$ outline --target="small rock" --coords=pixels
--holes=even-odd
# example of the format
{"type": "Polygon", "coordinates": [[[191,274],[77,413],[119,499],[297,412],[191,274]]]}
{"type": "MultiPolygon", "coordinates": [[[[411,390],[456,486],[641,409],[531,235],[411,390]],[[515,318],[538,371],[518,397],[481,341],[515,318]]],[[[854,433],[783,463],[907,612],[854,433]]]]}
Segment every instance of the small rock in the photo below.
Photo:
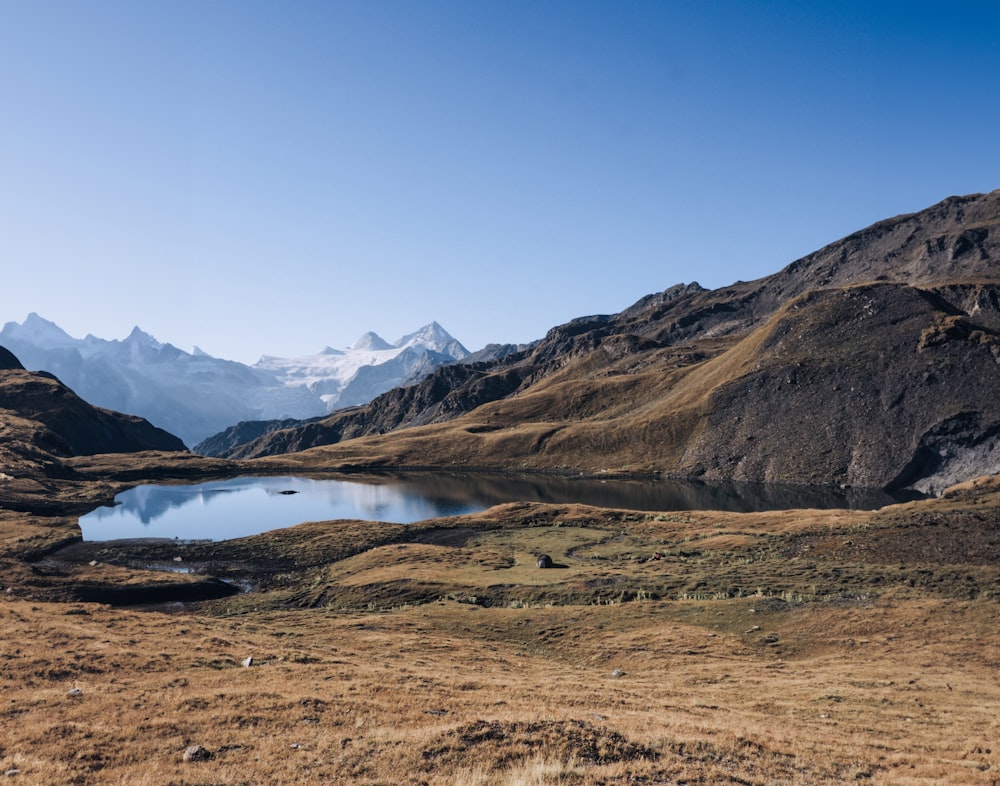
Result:
{"type": "Polygon", "coordinates": [[[97,566],[99,564],[97,560],[90,560],[88,564],[93,567],[93,566],[97,566]]]}
{"type": "Polygon", "coordinates": [[[183,560],[183,558],[182,557],[178,555],[173,558],[173,561],[178,562],[182,562],[183,560]]]}
{"type": "Polygon", "coordinates": [[[212,753],[206,749],[199,745],[192,745],[185,750],[183,756],[183,761],[188,763],[193,762],[206,761],[212,758],[212,753]]]}
{"type": "Polygon", "coordinates": [[[756,625],[754,625],[744,633],[747,634],[758,631],[760,630],[760,626],[756,625]]]}
{"type": "Polygon", "coordinates": [[[538,557],[536,564],[538,569],[548,569],[553,567],[553,562],[550,556],[546,554],[543,554],[538,557]]]}
{"type": "Polygon", "coordinates": [[[6,777],[14,777],[20,774],[20,770],[16,768],[11,768],[6,771],[5,774],[6,777]]]}
{"type": "Polygon", "coordinates": [[[617,678],[625,676],[625,672],[621,669],[615,669],[611,674],[612,678],[617,678]]]}
{"type": "Polygon", "coordinates": [[[77,697],[82,696],[83,692],[79,687],[75,687],[67,691],[66,695],[69,697],[77,697]]]}
{"type": "Polygon", "coordinates": [[[244,659],[241,663],[243,667],[248,668],[252,666],[254,662],[253,656],[249,656],[244,659]]]}

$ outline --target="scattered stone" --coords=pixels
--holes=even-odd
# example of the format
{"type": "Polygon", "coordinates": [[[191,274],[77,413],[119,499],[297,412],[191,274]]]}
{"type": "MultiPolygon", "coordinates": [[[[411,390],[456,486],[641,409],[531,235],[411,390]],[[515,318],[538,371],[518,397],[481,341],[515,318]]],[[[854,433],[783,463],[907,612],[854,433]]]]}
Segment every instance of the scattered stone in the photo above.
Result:
{"type": "Polygon", "coordinates": [[[443,709],[429,709],[424,711],[426,714],[436,716],[443,716],[447,714],[447,710],[443,709]]]}
{"type": "Polygon", "coordinates": [[[241,663],[244,668],[248,668],[252,666],[254,662],[253,656],[249,656],[244,659],[241,663]]]}
{"type": "Polygon", "coordinates": [[[547,569],[553,567],[553,562],[550,556],[546,554],[543,554],[538,557],[536,565],[540,569],[547,569]]]}
{"type": "Polygon", "coordinates": [[[183,761],[187,763],[195,762],[206,761],[212,758],[212,753],[206,749],[199,745],[192,745],[185,750],[183,756],[183,761]]]}
{"type": "Polygon", "coordinates": [[[97,560],[92,560],[87,564],[92,567],[96,566],[99,564],[97,560]]]}
{"type": "Polygon", "coordinates": [[[621,669],[616,669],[610,674],[614,678],[624,677],[626,673],[621,669]]]}
{"type": "Polygon", "coordinates": [[[80,688],[74,687],[67,691],[66,695],[69,697],[77,697],[82,696],[83,692],[80,688]]]}
{"type": "Polygon", "coordinates": [[[183,560],[183,558],[182,557],[178,555],[173,558],[173,561],[178,562],[182,562],[183,560]]]}
{"type": "Polygon", "coordinates": [[[761,630],[759,625],[754,625],[744,633],[747,634],[761,630]]]}
{"type": "Polygon", "coordinates": [[[982,771],[988,770],[990,766],[988,763],[972,760],[965,759],[961,760],[941,759],[942,763],[982,771]]]}
{"type": "Polygon", "coordinates": [[[16,768],[11,768],[6,771],[5,774],[6,777],[14,777],[20,774],[20,770],[16,768]]]}

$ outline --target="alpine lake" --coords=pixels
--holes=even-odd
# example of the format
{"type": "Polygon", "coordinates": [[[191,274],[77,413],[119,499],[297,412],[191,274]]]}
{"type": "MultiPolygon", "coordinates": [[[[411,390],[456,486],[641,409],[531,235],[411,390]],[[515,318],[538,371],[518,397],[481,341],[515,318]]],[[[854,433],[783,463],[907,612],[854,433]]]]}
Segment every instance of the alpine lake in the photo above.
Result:
{"type": "Polygon", "coordinates": [[[536,475],[422,473],[348,478],[287,476],[247,477],[185,485],[140,485],[116,496],[114,505],[101,507],[79,518],[84,541],[98,542],[130,539],[229,540],[310,521],[365,520],[406,524],[433,518],[473,513],[508,502],[577,503],[607,508],[649,511],[719,510],[735,512],[798,509],[875,509],[902,500],[880,490],[768,484],[715,483],[676,479],[632,480],[536,475]]]}

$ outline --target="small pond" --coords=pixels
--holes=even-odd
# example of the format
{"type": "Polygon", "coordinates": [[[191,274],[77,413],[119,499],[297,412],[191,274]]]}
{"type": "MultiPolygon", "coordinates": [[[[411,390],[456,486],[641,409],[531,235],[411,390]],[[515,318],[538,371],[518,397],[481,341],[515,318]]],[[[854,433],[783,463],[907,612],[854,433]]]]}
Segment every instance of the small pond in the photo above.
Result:
{"type": "Polygon", "coordinates": [[[797,508],[845,508],[872,509],[899,501],[880,491],[796,486],[698,482],[681,480],[601,480],[533,475],[516,476],[477,474],[429,474],[361,479],[290,477],[247,477],[188,485],[142,485],[116,496],[114,507],[102,507],[80,518],[84,541],[102,541],[135,538],[163,538],[187,540],[222,540],[241,537],[309,521],[356,519],[402,523],[475,512],[505,502],[581,503],[598,506],[653,511],[711,509],[741,512],[797,508]]]}

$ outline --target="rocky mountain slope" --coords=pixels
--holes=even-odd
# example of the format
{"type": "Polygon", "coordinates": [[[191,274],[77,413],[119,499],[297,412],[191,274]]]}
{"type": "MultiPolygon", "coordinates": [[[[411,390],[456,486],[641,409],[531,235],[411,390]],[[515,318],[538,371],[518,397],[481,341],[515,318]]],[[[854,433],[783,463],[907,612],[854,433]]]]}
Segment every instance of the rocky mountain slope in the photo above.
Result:
{"type": "Polygon", "coordinates": [[[0,458],[5,481],[13,478],[22,464],[26,463],[43,468],[50,476],[65,476],[71,472],[62,463],[62,459],[108,453],[131,453],[143,451],[186,451],[183,443],[176,437],[152,425],[144,419],[91,406],[50,374],[26,371],[13,353],[0,346],[0,458]]]}
{"type": "Polygon", "coordinates": [[[95,405],[142,416],[182,438],[189,446],[240,421],[267,419],[304,419],[327,414],[336,407],[362,403],[398,385],[415,382],[438,367],[468,356],[468,351],[435,322],[392,345],[369,333],[353,348],[342,350],[329,348],[316,355],[289,359],[265,357],[253,366],[216,358],[196,349],[192,354],[163,343],[136,327],[125,340],[106,340],[90,336],[76,340],[52,322],[32,313],[23,323],[9,322],[0,331],[0,344],[9,348],[28,368],[54,373],[82,397],[95,405]]]}
{"type": "Polygon", "coordinates": [[[277,430],[223,452],[230,457],[261,457],[332,445],[296,461],[472,466],[661,473],[742,480],[843,484],[936,491],[947,483],[1000,470],[1000,327],[1000,192],[950,198],[921,212],[882,221],[803,258],[771,276],[710,291],[691,283],[646,297],[619,314],[585,317],[552,329],[541,342],[498,360],[444,367],[413,387],[388,392],[367,404],[297,428],[277,430]]]}

